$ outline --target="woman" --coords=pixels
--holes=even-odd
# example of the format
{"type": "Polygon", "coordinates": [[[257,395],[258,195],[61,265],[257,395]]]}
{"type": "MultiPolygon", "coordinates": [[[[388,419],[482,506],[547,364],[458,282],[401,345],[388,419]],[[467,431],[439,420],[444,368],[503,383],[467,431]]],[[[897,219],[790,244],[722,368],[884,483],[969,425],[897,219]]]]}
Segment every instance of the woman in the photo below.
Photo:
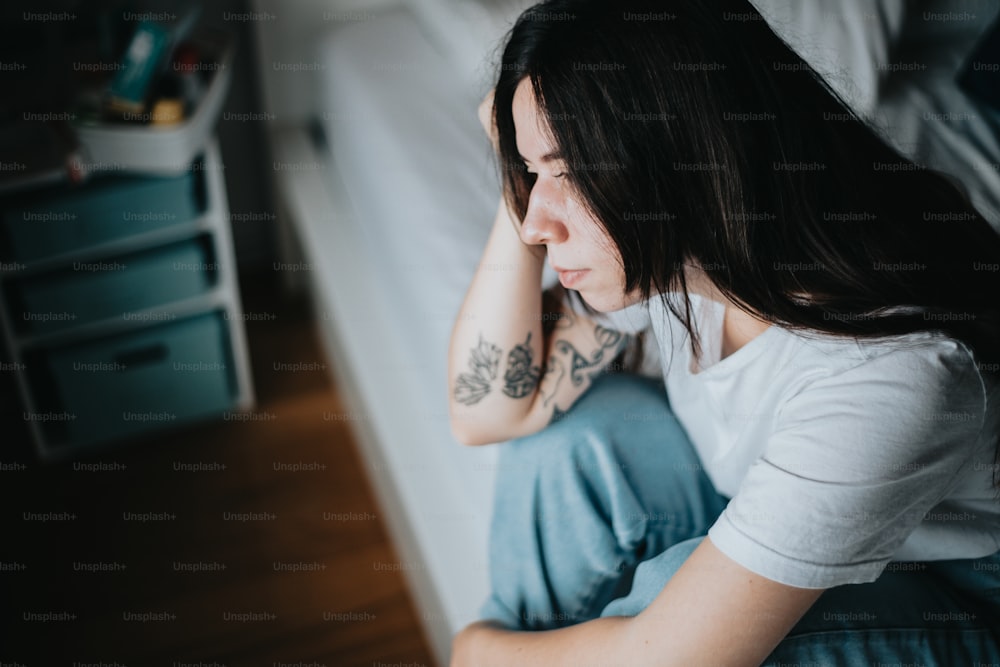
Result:
{"type": "Polygon", "coordinates": [[[974,664],[1000,661],[1000,511],[996,483],[1000,349],[1000,239],[951,183],[891,152],[770,29],[749,4],[735,0],[613,3],[563,0],[544,3],[522,14],[509,36],[495,93],[484,115],[501,162],[505,193],[488,244],[453,331],[449,366],[452,431],[467,445],[518,439],[501,446],[491,543],[492,593],[478,622],[455,638],[454,665],[545,665],[974,664]],[[658,356],[664,384],[633,375],[601,374],[621,367],[622,353],[644,338],[645,359],[658,356]],[[543,294],[540,285],[546,257],[562,285],[543,294]]]}

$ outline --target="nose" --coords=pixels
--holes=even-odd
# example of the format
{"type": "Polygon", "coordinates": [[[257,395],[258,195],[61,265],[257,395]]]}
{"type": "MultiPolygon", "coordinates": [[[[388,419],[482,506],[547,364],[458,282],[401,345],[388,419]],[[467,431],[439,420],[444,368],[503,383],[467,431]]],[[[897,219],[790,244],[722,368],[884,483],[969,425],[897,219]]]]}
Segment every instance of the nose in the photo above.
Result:
{"type": "Polygon", "coordinates": [[[534,185],[530,193],[528,205],[520,230],[520,237],[525,244],[534,245],[560,243],[568,239],[568,229],[565,223],[565,200],[557,183],[552,183],[552,179],[540,177],[534,185]]]}

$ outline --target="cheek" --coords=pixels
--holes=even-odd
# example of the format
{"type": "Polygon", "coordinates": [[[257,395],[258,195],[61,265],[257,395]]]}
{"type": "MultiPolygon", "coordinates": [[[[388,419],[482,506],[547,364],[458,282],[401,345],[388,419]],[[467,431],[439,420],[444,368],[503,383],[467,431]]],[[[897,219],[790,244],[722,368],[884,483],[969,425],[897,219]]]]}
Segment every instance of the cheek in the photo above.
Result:
{"type": "Polygon", "coordinates": [[[604,269],[611,275],[615,276],[619,285],[624,285],[624,270],[619,252],[612,239],[607,235],[606,231],[595,223],[591,242],[594,246],[604,269]]]}
{"type": "Polygon", "coordinates": [[[617,256],[617,250],[612,240],[601,223],[593,216],[589,209],[579,203],[571,197],[566,197],[566,208],[568,216],[575,221],[575,228],[580,237],[589,247],[593,248],[593,255],[610,258],[616,265],[620,265],[617,256]]]}

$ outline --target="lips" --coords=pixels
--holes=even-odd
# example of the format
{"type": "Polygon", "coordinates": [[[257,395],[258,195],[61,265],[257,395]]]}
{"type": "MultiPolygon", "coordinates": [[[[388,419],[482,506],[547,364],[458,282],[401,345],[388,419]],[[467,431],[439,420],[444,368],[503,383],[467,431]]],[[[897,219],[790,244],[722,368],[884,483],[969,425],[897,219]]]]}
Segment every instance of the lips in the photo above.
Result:
{"type": "Polygon", "coordinates": [[[557,272],[560,283],[566,288],[572,288],[582,281],[590,269],[565,269],[553,266],[553,269],[557,272]]]}

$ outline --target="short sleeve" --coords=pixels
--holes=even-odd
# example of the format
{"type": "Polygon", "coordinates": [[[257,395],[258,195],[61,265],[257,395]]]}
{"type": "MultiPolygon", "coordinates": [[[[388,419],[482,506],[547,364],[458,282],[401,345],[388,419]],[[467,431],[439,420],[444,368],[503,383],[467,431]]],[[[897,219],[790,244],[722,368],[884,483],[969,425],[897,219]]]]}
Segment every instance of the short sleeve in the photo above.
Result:
{"type": "Polygon", "coordinates": [[[977,451],[986,409],[984,385],[970,353],[961,343],[940,338],[886,352],[848,369],[815,380],[786,401],[775,416],[775,426],[761,456],[753,463],[731,503],[708,533],[714,544],[736,562],[769,579],[797,587],[818,588],[874,581],[897,550],[934,506],[945,498],[977,451]]]}

